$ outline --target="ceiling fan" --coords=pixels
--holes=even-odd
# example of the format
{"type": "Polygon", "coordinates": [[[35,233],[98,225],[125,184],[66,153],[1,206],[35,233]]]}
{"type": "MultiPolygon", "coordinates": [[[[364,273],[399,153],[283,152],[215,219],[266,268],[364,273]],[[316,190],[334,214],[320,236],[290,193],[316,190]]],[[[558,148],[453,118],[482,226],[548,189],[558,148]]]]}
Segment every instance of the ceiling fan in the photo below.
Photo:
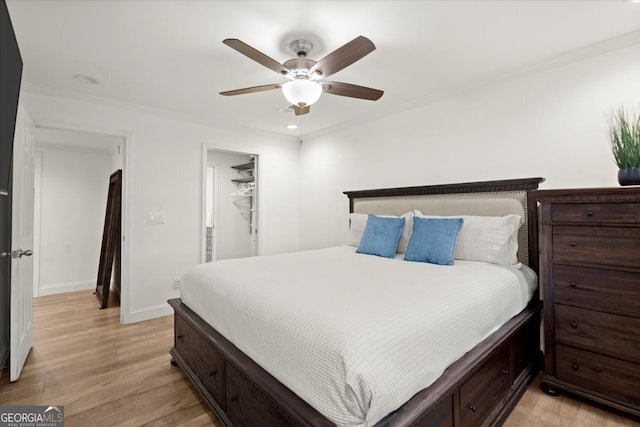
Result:
{"type": "Polygon", "coordinates": [[[280,64],[280,63],[238,39],[224,39],[223,43],[264,66],[284,76],[288,81],[284,83],[263,85],[222,92],[221,95],[230,96],[264,91],[276,89],[282,89],[285,98],[291,103],[296,115],[302,115],[310,112],[310,106],[318,100],[323,92],[336,95],[369,100],[377,100],[384,94],[382,90],[346,83],[320,80],[330,76],[359,60],[377,48],[367,37],[359,36],[317,61],[307,58],[308,54],[314,46],[310,41],[301,39],[290,42],[290,47],[297,57],[280,64]]]}

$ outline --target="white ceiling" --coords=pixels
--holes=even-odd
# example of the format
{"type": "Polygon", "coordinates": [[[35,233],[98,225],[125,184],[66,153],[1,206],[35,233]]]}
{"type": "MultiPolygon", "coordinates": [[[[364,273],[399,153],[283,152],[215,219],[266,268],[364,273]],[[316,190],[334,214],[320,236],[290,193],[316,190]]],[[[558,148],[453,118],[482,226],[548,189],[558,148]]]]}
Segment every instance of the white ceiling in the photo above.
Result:
{"type": "Polygon", "coordinates": [[[24,61],[24,84],[26,88],[79,93],[169,111],[213,123],[222,123],[292,135],[307,134],[388,114],[472,86],[522,72],[573,60],[606,50],[640,42],[640,4],[624,0],[544,1],[190,1],[6,0],[24,61]],[[378,88],[386,92],[379,101],[373,102],[324,94],[308,115],[299,117],[277,111],[288,104],[279,90],[223,98],[220,91],[284,81],[282,77],[221,43],[224,38],[238,38],[280,62],[291,58],[287,43],[296,38],[307,38],[316,45],[309,57],[317,60],[361,34],[375,42],[377,50],[329,79],[378,88]],[[75,74],[86,74],[100,81],[100,85],[87,85],[72,79],[75,74]],[[289,123],[300,124],[302,130],[286,130],[289,123]]]}

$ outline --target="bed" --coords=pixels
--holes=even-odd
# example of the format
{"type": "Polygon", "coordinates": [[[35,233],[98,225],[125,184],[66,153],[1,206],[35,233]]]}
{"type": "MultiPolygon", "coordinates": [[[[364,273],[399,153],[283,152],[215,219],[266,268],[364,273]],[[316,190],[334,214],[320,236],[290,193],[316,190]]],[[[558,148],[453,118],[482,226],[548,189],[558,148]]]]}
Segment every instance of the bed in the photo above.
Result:
{"type": "Polygon", "coordinates": [[[350,241],[357,234],[356,219],[369,215],[399,217],[410,211],[425,218],[463,217],[472,225],[474,218],[517,216],[523,222],[517,233],[517,260],[506,265],[455,258],[455,268],[403,260],[400,254],[385,258],[357,253],[357,244],[311,251],[213,263],[217,266],[198,266],[185,275],[180,298],[168,301],[175,311],[175,342],[171,352],[173,364],[181,368],[225,426],[333,425],[372,426],[464,426],[497,425],[504,421],[540,367],[539,330],[541,304],[537,293],[537,211],[528,195],[543,179],[527,179],[345,192],[349,199],[351,226],[350,241]],[[448,286],[424,286],[424,276],[448,286]],[[493,285],[498,276],[520,284],[493,285]],[[461,306],[463,315],[454,315],[450,307],[461,306]],[[441,302],[446,295],[454,304],[441,302]]]}

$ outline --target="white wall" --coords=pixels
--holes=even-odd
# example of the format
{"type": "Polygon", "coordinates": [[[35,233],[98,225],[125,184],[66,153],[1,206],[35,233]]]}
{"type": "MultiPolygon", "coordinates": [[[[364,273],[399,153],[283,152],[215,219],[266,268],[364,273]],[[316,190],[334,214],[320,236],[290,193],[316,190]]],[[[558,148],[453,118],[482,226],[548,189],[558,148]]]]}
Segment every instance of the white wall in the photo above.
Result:
{"type": "Polygon", "coordinates": [[[251,243],[250,225],[234,202],[245,202],[249,199],[231,196],[231,193],[238,189],[238,185],[230,180],[242,177],[237,171],[231,168],[232,166],[251,162],[250,156],[241,154],[216,151],[208,151],[208,165],[217,168],[217,175],[218,181],[215,186],[218,193],[216,199],[217,203],[214,207],[217,220],[216,227],[213,231],[217,238],[217,246],[215,251],[217,260],[246,257],[251,255],[251,243]]]}
{"type": "Polygon", "coordinates": [[[547,179],[542,188],[617,186],[617,168],[613,162],[606,137],[606,114],[616,105],[640,106],[640,45],[630,47],[544,71],[507,80],[435,101],[413,109],[373,120],[360,125],[305,138],[300,154],[301,184],[303,188],[300,201],[302,249],[335,245],[345,241],[348,227],[348,200],[341,192],[346,190],[449,183],[542,176],[547,179]]]}
{"type": "Polygon", "coordinates": [[[112,155],[108,152],[74,148],[52,147],[40,144],[36,150],[42,153],[41,188],[35,188],[41,194],[40,207],[39,286],[38,295],[43,295],[95,288],[97,275],[108,190],[109,177],[112,172],[112,155]]]}
{"type": "Polygon", "coordinates": [[[202,206],[202,142],[217,149],[260,154],[262,191],[260,201],[262,254],[298,250],[297,193],[294,188],[298,171],[298,144],[289,138],[198,124],[117,104],[109,105],[24,91],[21,99],[37,125],[63,126],[104,133],[122,132],[128,135],[124,173],[125,199],[124,211],[128,212],[129,222],[124,225],[129,252],[127,258],[123,260],[123,274],[130,273],[123,280],[122,320],[127,323],[172,313],[165,300],[179,296],[179,291],[173,288],[173,280],[200,261],[201,242],[200,225],[202,206]],[[147,213],[164,212],[165,225],[147,225],[147,213]]]}
{"type": "Polygon", "coordinates": [[[266,254],[340,244],[346,240],[348,201],[341,191],[368,188],[432,184],[539,176],[547,178],[542,188],[616,186],[616,172],[606,138],[605,114],[618,104],[637,105],[640,88],[640,46],[636,46],[461,93],[384,117],[373,117],[366,123],[305,138],[302,147],[288,138],[193,123],[117,105],[106,105],[27,92],[21,98],[36,124],[64,124],[96,131],[101,129],[129,133],[125,178],[129,224],[125,224],[130,252],[124,266],[129,272],[128,306],[123,306],[123,321],[130,322],[172,313],[164,301],[178,295],[171,282],[200,260],[200,237],[202,142],[215,149],[259,153],[262,194],[259,202],[261,253],[266,254]],[[149,212],[165,212],[165,225],[149,226],[146,221],[149,212]]]}

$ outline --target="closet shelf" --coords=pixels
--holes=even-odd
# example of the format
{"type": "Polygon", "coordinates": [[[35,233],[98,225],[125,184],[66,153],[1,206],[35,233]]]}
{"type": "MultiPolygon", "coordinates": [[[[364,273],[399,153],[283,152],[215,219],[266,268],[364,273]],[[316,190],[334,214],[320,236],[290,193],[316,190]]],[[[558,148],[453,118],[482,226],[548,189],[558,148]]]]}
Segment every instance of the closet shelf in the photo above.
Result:
{"type": "Polygon", "coordinates": [[[253,170],[255,166],[253,161],[248,163],[237,165],[231,166],[231,168],[241,171],[253,170]]]}
{"type": "Polygon", "coordinates": [[[241,178],[233,179],[230,181],[237,183],[247,183],[254,182],[254,179],[256,179],[252,176],[248,177],[245,177],[241,178]]]}

